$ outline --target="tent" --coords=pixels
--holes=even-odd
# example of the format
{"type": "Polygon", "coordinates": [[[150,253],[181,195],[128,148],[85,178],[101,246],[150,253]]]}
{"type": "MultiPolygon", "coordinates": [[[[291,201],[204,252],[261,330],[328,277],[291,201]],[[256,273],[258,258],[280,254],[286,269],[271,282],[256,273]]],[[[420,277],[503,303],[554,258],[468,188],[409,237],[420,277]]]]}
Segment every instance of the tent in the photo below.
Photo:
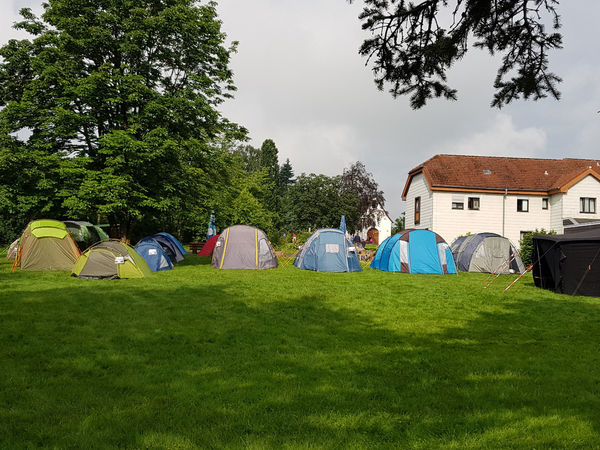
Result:
{"type": "Polygon", "coordinates": [[[19,244],[19,240],[18,238],[12,242],[8,248],[6,257],[8,258],[6,259],[13,261],[15,258],[18,250],[19,244]]]}
{"type": "Polygon", "coordinates": [[[138,254],[133,248],[126,244],[119,241],[110,240],[100,242],[87,249],[78,259],[72,271],[72,275],[80,278],[97,279],[140,278],[151,275],[151,271],[143,257],[138,254]]]}
{"type": "Polygon", "coordinates": [[[223,269],[263,269],[276,268],[278,263],[272,247],[264,231],[254,227],[245,225],[235,225],[226,229],[222,232],[217,240],[213,253],[211,265],[216,268],[223,269]]]}
{"type": "Polygon", "coordinates": [[[350,272],[362,270],[357,256],[355,248],[345,236],[345,233],[339,229],[319,229],[312,234],[305,243],[296,257],[294,263],[295,266],[301,269],[312,270],[322,272],[350,272]]]}
{"type": "Polygon", "coordinates": [[[198,253],[198,256],[210,256],[212,253],[215,247],[217,241],[220,235],[218,234],[217,234],[208,239],[202,248],[198,253]]]}
{"type": "Polygon", "coordinates": [[[148,237],[139,241],[135,248],[135,251],[144,258],[150,269],[155,272],[156,271],[168,270],[173,269],[173,265],[170,259],[161,246],[154,238],[148,237]]]}
{"type": "Polygon", "coordinates": [[[521,259],[516,249],[508,239],[495,233],[478,233],[458,238],[451,245],[451,249],[455,259],[458,270],[473,272],[502,273],[506,274],[511,273],[522,273],[525,269],[521,259]]]}
{"type": "Polygon", "coordinates": [[[24,231],[20,239],[19,246],[13,265],[13,271],[20,266],[22,270],[71,270],[80,254],[79,249],[67,229],[64,223],[55,220],[45,219],[30,222],[24,231]]]}
{"type": "Polygon", "coordinates": [[[534,235],[532,240],[533,246],[532,258],[533,264],[533,275],[535,286],[561,293],[572,295],[579,295],[600,297],[600,230],[592,230],[588,232],[571,235],[534,235]]]}
{"type": "Polygon", "coordinates": [[[168,233],[164,232],[160,232],[156,235],[160,235],[165,237],[171,240],[177,247],[182,255],[186,255],[187,253],[180,241],[172,235],[168,233]]]}
{"type": "Polygon", "coordinates": [[[392,272],[418,273],[429,274],[456,274],[456,268],[450,247],[440,236],[429,230],[405,230],[384,240],[378,248],[377,252],[371,264],[371,268],[392,272]]]}
{"type": "Polygon", "coordinates": [[[84,221],[67,220],[63,222],[79,247],[85,249],[97,242],[109,240],[109,236],[99,226],[91,224],[90,222],[84,221]]]}
{"type": "Polygon", "coordinates": [[[151,237],[156,240],[161,246],[165,252],[169,257],[172,263],[183,261],[185,253],[185,251],[177,239],[167,233],[157,233],[151,237]]]}

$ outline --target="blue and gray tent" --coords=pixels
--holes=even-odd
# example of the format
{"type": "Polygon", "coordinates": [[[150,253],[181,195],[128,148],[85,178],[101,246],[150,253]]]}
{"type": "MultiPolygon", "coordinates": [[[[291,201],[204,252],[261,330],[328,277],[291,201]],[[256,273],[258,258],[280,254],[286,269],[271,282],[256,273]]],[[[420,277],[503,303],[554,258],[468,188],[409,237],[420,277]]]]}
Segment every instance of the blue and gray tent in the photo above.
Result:
{"type": "Polygon", "coordinates": [[[154,239],[159,243],[165,252],[173,263],[182,261],[184,259],[185,251],[177,239],[167,233],[162,232],[151,236],[154,239]]]}
{"type": "Polygon", "coordinates": [[[166,232],[160,232],[156,235],[161,235],[166,237],[172,241],[177,247],[182,255],[186,255],[187,253],[180,241],[172,235],[166,232]]]}
{"type": "Polygon", "coordinates": [[[345,236],[344,232],[339,229],[319,229],[313,233],[305,243],[294,261],[294,265],[301,269],[312,270],[322,272],[350,272],[362,270],[357,256],[355,248],[345,236]]]}
{"type": "Polygon", "coordinates": [[[452,243],[451,248],[455,258],[458,270],[473,272],[502,273],[522,273],[525,269],[521,259],[516,249],[508,239],[497,234],[489,233],[479,233],[458,238],[452,243]]]}
{"type": "Polygon", "coordinates": [[[371,267],[382,271],[429,274],[456,274],[456,268],[452,253],[448,245],[441,236],[429,230],[406,230],[389,237],[379,246],[371,267]]]}
{"type": "Polygon", "coordinates": [[[135,251],[144,258],[149,267],[153,272],[173,269],[173,264],[161,245],[152,237],[148,237],[139,241],[135,247],[135,251]]]}

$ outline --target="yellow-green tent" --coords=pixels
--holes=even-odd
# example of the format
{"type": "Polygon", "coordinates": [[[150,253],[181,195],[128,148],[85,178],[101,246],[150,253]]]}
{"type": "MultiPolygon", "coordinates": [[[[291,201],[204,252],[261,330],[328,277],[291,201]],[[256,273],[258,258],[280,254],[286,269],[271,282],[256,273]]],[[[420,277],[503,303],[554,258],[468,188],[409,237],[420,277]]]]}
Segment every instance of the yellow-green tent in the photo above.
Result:
{"type": "Polygon", "coordinates": [[[18,266],[23,270],[71,270],[81,252],[63,223],[55,220],[45,219],[30,222],[24,231],[20,239],[18,248],[13,265],[13,272],[18,266]]]}
{"type": "Polygon", "coordinates": [[[112,240],[98,243],[87,249],[79,258],[73,268],[72,275],[82,278],[97,279],[138,278],[142,278],[150,275],[151,271],[143,257],[138,254],[133,248],[123,242],[112,240]]]}

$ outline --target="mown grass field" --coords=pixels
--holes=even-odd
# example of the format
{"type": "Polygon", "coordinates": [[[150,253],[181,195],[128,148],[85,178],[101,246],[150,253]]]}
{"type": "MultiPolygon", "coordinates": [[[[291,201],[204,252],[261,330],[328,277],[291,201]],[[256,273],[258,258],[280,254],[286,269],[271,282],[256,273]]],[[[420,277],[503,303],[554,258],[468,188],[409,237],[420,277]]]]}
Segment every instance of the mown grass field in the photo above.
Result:
{"type": "Polygon", "coordinates": [[[562,296],[534,288],[530,275],[505,294],[500,292],[515,277],[502,277],[486,290],[481,287],[486,275],[462,273],[455,276],[390,274],[372,270],[351,274],[318,274],[289,266],[267,271],[218,271],[209,267],[207,259],[190,256],[173,271],[156,274],[145,280],[94,281],[74,279],[64,272],[12,272],[6,259],[0,266],[0,447],[107,448],[483,448],[597,448],[600,444],[600,299],[562,296]]]}

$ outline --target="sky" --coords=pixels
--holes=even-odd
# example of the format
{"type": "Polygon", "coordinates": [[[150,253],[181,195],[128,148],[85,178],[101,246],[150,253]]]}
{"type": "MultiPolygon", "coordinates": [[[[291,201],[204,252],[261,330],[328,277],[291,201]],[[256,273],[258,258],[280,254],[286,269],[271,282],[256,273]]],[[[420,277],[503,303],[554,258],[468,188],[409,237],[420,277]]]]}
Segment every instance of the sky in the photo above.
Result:
{"type": "MultiPolygon", "coordinates": [[[[237,91],[234,98],[221,106],[222,115],[249,129],[250,144],[258,147],[266,139],[273,139],[277,146],[281,163],[289,158],[295,173],[322,173],[330,176],[337,175],[356,161],[362,161],[385,193],[385,206],[393,221],[405,209],[401,194],[409,171],[436,154],[461,154],[550,158],[600,158],[600,55],[593,33],[600,18],[600,3],[596,0],[561,1],[558,10],[562,18],[563,49],[550,53],[551,70],[563,79],[560,86],[561,100],[517,101],[499,110],[489,106],[493,96],[493,82],[499,62],[484,51],[472,48],[448,73],[449,85],[458,90],[458,101],[434,100],[418,111],[410,109],[408,98],[394,98],[387,92],[376,89],[370,67],[358,53],[361,42],[370,35],[362,30],[358,16],[362,8],[361,0],[350,4],[345,0],[218,0],[218,12],[228,41],[239,41],[238,49],[231,62],[237,91]]],[[[10,28],[22,6],[40,11],[41,0],[3,0],[10,5],[0,19],[0,42],[25,36],[10,28]]]]}

